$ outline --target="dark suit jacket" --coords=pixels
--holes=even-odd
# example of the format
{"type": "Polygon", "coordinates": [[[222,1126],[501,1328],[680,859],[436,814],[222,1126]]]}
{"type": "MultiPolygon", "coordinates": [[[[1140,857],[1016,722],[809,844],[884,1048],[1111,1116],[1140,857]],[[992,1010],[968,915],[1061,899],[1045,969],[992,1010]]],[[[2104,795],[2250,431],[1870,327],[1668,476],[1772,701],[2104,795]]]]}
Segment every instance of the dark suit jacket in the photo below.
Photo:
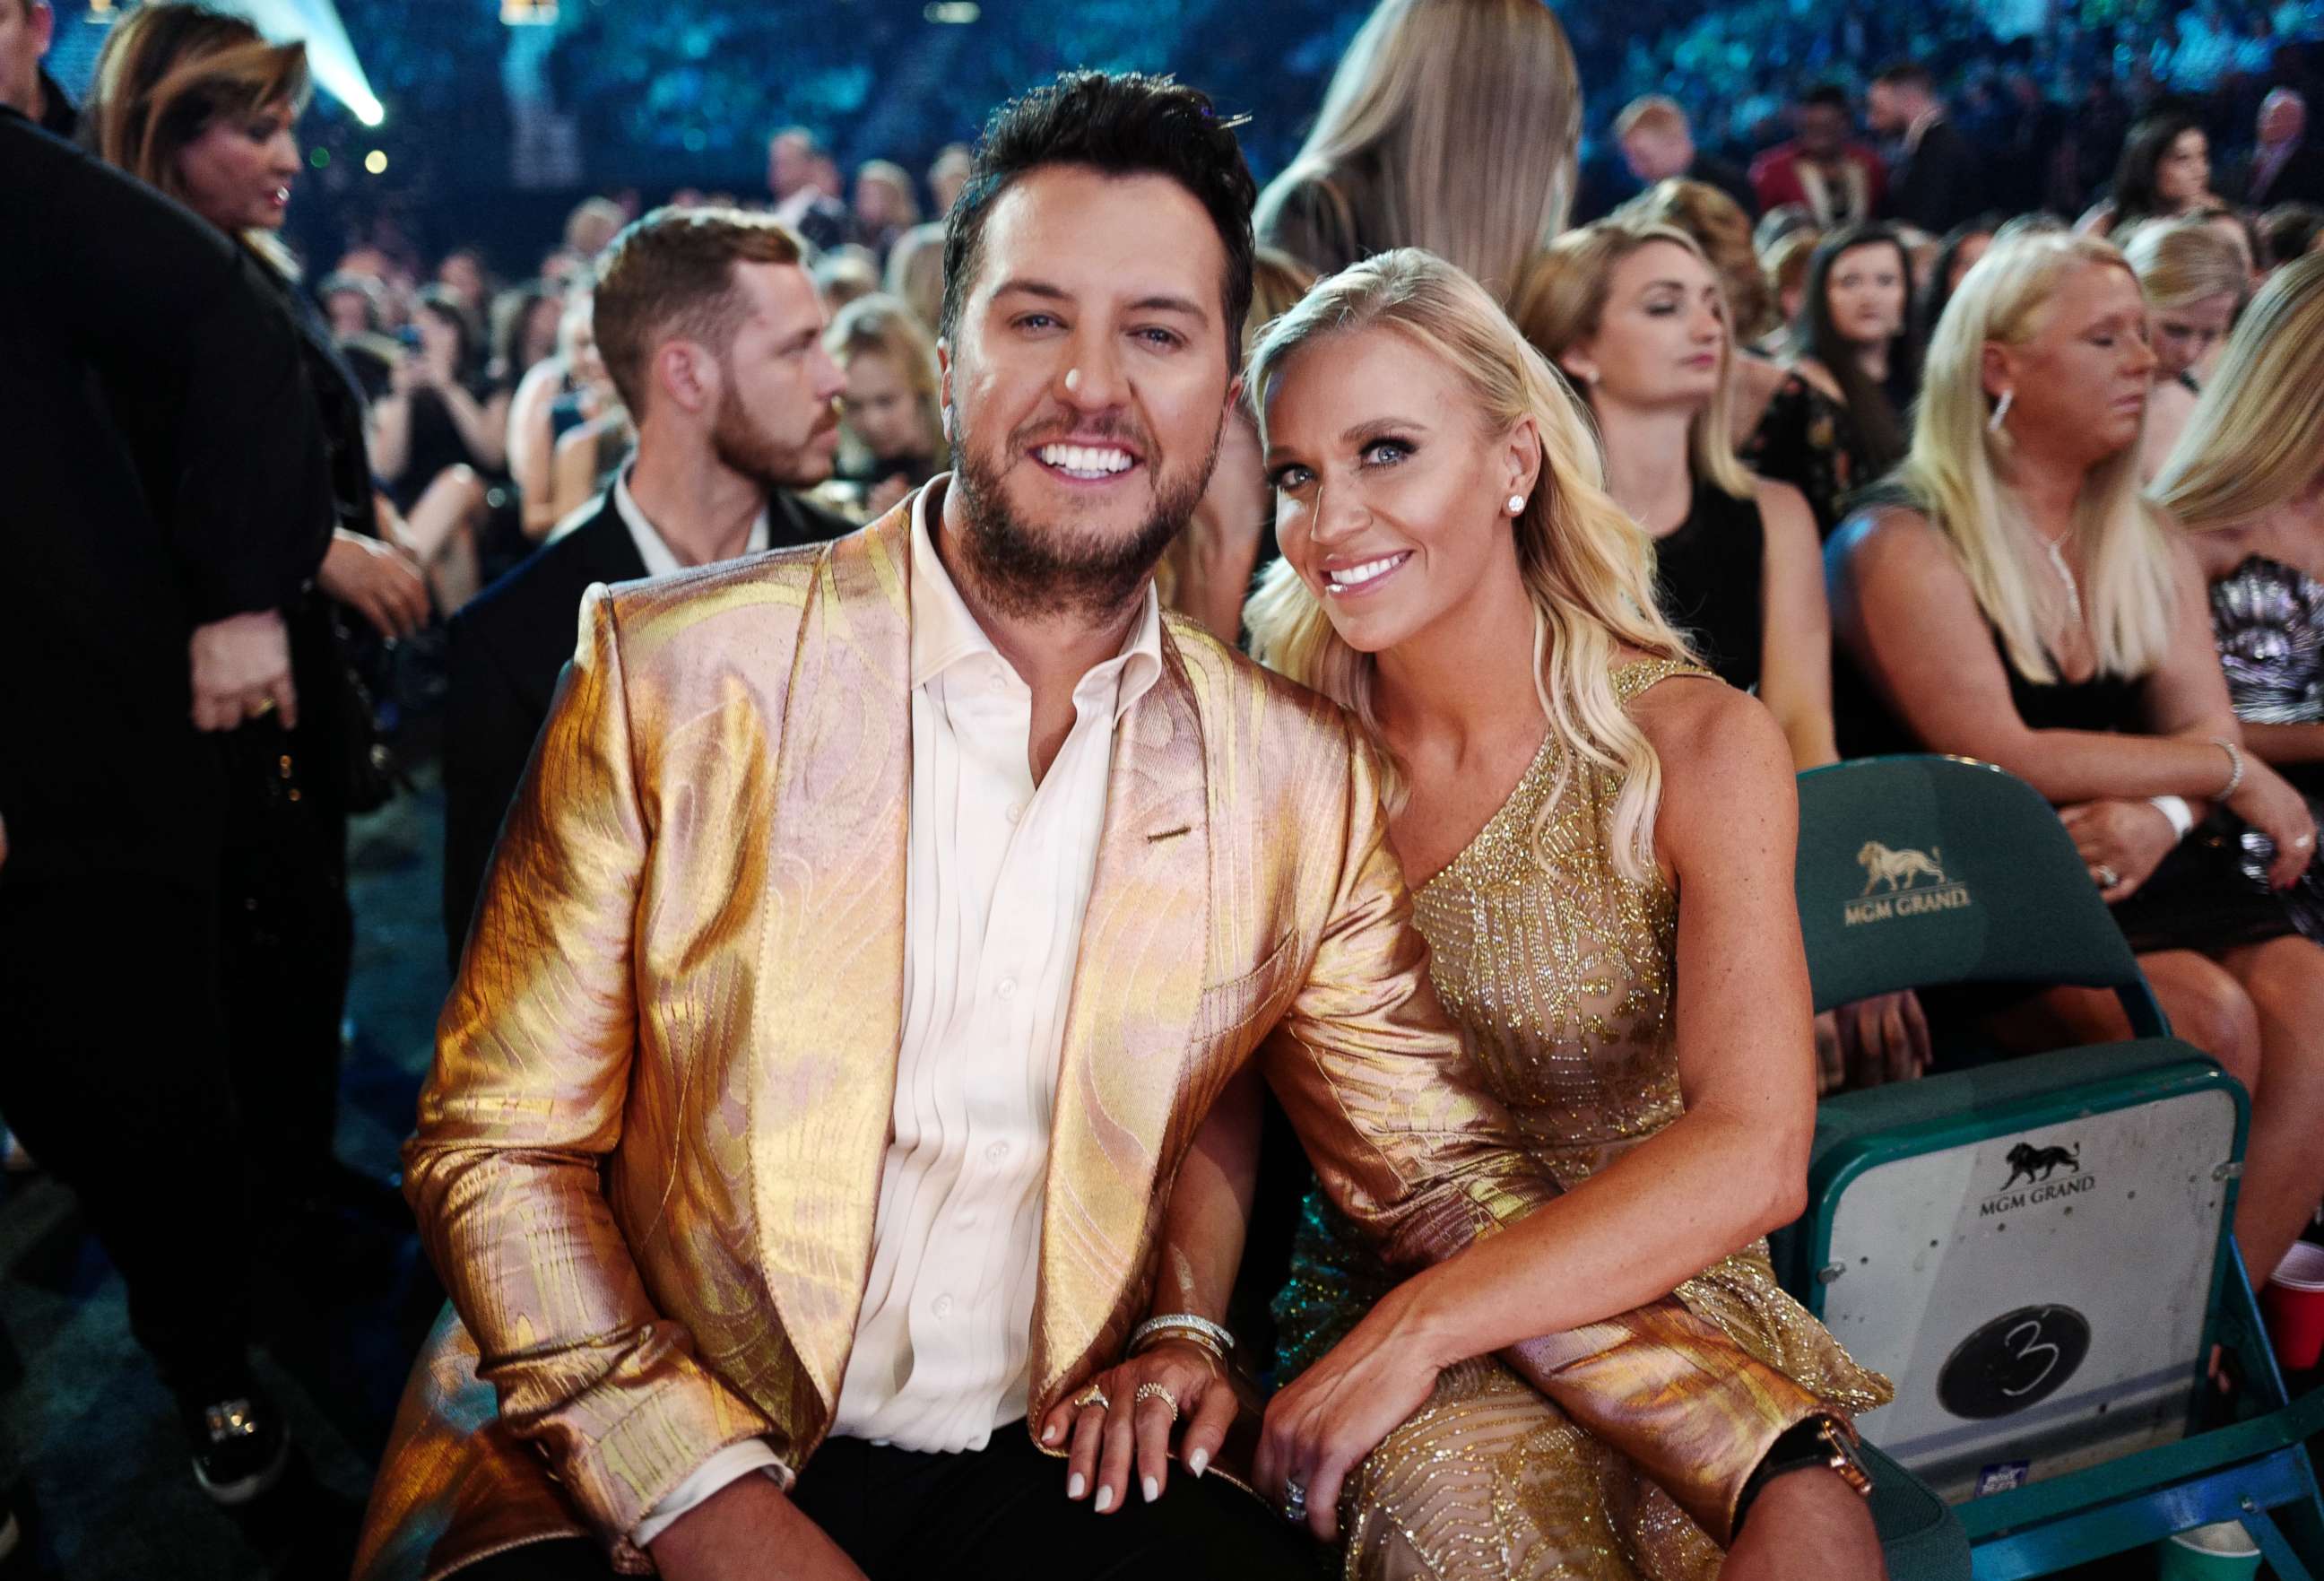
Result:
{"type": "Polygon", "coordinates": [[[1888,217],[1941,237],[1986,206],[1980,199],[1980,161],[1967,137],[1947,120],[1939,119],[1928,127],[1918,143],[1890,173],[1888,217]]]}
{"type": "Polygon", "coordinates": [[[188,643],[192,627],[239,613],[278,609],[296,599],[327,549],[331,521],[322,434],[295,332],[250,254],[192,213],[6,109],[0,113],[0,560],[9,570],[0,625],[0,804],[11,850],[0,883],[129,874],[207,891],[217,883],[226,803],[217,742],[191,727],[188,643]]]}
{"type": "Polygon", "coordinates": [[[2237,172],[2236,186],[2246,207],[2263,209],[2294,201],[2324,206],[2324,148],[2303,139],[2292,151],[2264,188],[2255,191],[2252,184],[2257,172],[2258,151],[2246,157],[2237,172]]]}
{"type": "MultiPolygon", "coordinates": [[[[597,512],[579,526],[540,549],[458,612],[448,624],[447,714],[443,754],[447,830],[443,904],[448,954],[455,971],[504,815],[516,791],[566,664],[574,652],[583,596],[590,586],[639,580],[648,573],[609,491],[597,512]]],[[[781,549],[832,540],[853,530],[853,523],[797,498],[778,492],[770,503],[770,548],[781,549]]]]}

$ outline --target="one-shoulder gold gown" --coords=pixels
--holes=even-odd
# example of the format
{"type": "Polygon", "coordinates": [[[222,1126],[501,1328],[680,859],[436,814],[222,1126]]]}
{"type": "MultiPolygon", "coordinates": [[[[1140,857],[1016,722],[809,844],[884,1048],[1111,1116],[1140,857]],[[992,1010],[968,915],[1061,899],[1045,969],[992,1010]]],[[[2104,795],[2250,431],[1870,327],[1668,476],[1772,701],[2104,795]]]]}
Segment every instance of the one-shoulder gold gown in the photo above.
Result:
{"type": "MultiPolygon", "coordinates": [[[[1617,873],[1605,835],[1618,781],[1583,764],[1536,835],[1562,766],[1554,736],[1544,746],[1508,800],[1452,863],[1414,893],[1417,925],[1433,949],[1432,978],[1445,1007],[1471,1034],[1486,1083],[1524,1126],[1537,1157],[1570,1188],[1683,1112],[1672,1016],[1677,898],[1657,874],[1634,883],[1617,873]]],[[[1425,1407],[1378,1447],[1350,1480],[1342,1502],[1346,1575],[1370,1581],[1711,1581],[1721,1559],[1717,1545],[1625,1458],[1600,1445],[1497,1360],[1484,1356],[1447,1371],[1425,1407]]],[[[1727,1257],[1678,1288],[1678,1299],[1752,1354],[1847,1414],[1888,1401],[1888,1381],[1855,1364],[1826,1330],[1776,1285],[1763,1240],[1727,1257]]],[[[1280,1328],[1279,1375],[1287,1380],[1326,1352],[1394,1282],[1350,1227],[1311,1191],[1294,1252],[1291,1279],[1274,1304],[1280,1328]]],[[[1615,671],[1616,692],[1625,703],[1666,678],[1708,674],[1673,661],[1641,661],[1615,671]]]]}

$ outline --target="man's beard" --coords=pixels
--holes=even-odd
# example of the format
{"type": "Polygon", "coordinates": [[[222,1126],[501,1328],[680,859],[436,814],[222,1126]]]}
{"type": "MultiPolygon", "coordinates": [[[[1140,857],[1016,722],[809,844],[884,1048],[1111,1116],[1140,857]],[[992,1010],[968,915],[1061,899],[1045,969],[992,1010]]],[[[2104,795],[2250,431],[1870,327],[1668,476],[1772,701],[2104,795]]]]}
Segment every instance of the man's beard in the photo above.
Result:
{"type": "MultiPolygon", "coordinates": [[[[788,448],[752,419],[741,401],[730,377],[722,390],[711,437],[714,456],[720,464],[769,491],[811,486],[827,476],[827,467],[809,464],[815,454],[811,444],[788,448]]],[[[837,421],[835,414],[826,414],[811,432],[816,437],[837,421]]]]}
{"type": "MultiPolygon", "coordinates": [[[[1068,524],[1046,530],[1013,517],[1004,496],[1002,476],[1007,458],[1030,450],[1029,436],[1011,436],[999,465],[978,448],[954,410],[950,438],[956,465],[953,486],[960,494],[969,569],[978,588],[1001,613],[1020,617],[1070,611],[1095,616],[1120,611],[1139,591],[1202,500],[1216,455],[1214,447],[1200,467],[1176,482],[1156,470],[1154,509],[1136,532],[1120,541],[1102,538],[1068,524]]],[[[1139,447],[1151,462],[1152,446],[1139,447]]]]}

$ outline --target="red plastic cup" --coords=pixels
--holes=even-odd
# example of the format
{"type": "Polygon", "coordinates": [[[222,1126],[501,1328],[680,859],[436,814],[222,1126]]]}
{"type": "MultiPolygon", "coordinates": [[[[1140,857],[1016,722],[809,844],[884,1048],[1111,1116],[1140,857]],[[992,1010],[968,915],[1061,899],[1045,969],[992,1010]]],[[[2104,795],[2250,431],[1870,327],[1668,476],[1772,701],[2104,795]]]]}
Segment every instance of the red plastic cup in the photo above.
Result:
{"type": "Polygon", "coordinates": [[[2324,1246],[2304,1242],[2297,1243],[2272,1275],[2262,1296],[2262,1309],[2279,1364],[2288,1372],[2302,1372],[2314,1368],[2324,1356],[2324,1246]]]}

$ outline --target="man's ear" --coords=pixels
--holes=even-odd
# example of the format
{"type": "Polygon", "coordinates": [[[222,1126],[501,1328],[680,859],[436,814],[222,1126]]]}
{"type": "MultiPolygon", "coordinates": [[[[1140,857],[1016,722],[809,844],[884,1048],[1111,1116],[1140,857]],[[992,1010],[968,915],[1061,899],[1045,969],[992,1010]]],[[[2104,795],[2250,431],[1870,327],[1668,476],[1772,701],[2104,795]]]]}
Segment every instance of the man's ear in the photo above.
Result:
{"type": "Polygon", "coordinates": [[[723,389],[723,371],[715,356],[696,342],[680,338],[666,341],[653,353],[654,381],[663,395],[681,410],[696,416],[715,409],[723,389]]]}
{"type": "Polygon", "coordinates": [[[948,337],[937,341],[936,349],[939,374],[938,395],[940,414],[945,416],[948,427],[949,416],[953,405],[952,390],[952,344],[948,337]]]}

